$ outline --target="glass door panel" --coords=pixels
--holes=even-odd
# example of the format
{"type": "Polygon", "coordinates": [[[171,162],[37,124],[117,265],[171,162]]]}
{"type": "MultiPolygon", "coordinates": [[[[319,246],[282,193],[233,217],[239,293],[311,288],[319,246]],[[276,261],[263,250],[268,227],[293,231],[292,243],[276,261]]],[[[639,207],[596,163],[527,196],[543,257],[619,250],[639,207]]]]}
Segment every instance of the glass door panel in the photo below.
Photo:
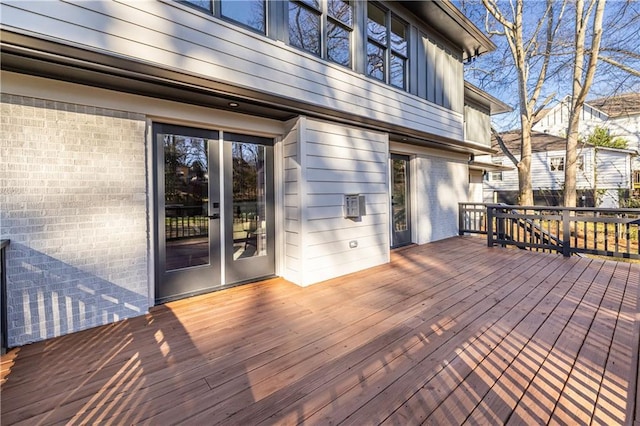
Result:
{"type": "Polygon", "coordinates": [[[273,141],[270,139],[230,133],[225,133],[223,137],[224,141],[225,183],[225,211],[227,236],[225,268],[227,284],[250,280],[275,274],[274,233],[275,221],[273,179],[273,141]]]}
{"type": "Polygon", "coordinates": [[[266,229],[267,225],[267,200],[266,177],[266,147],[261,145],[239,142],[231,142],[233,175],[232,194],[232,206],[234,214],[233,237],[233,260],[266,255],[268,250],[266,229]]]}
{"type": "Polygon", "coordinates": [[[410,213],[409,170],[409,157],[392,154],[391,159],[391,197],[392,219],[392,247],[395,247],[411,243],[410,213]]]}
{"type": "Polygon", "coordinates": [[[161,124],[154,124],[156,163],[155,167],[157,216],[156,221],[157,238],[156,251],[156,302],[162,302],[209,290],[220,285],[219,207],[218,163],[218,132],[161,124]]]}
{"type": "Polygon", "coordinates": [[[165,188],[164,192],[165,210],[165,271],[175,270],[202,265],[208,265],[210,261],[208,203],[209,194],[208,167],[208,143],[207,139],[168,134],[162,136],[164,144],[164,166],[165,188]]]}

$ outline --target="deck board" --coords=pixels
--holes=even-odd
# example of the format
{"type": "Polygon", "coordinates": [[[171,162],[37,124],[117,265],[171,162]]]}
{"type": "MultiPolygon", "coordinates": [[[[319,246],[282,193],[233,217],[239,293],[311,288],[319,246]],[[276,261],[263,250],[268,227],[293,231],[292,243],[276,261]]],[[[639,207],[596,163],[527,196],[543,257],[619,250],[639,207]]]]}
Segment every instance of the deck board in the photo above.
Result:
{"type": "Polygon", "coordinates": [[[638,313],[640,265],[498,248],[487,248],[482,238],[460,237],[392,252],[393,262],[303,289],[278,278],[173,302],[154,308],[147,315],[17,348],[1,357],[1,424],[103,423],[192,424],[501,424],[566,423],[632,424],[637,394],[638,313]]]}

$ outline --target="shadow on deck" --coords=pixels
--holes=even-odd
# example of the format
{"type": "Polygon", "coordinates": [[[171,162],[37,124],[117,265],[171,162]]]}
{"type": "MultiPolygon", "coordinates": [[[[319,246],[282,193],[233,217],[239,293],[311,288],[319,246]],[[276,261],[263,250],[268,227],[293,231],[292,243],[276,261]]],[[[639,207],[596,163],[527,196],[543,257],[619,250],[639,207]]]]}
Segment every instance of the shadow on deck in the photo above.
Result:
{"type": "Polygon", "coordinates": [[[305,288],[275,279],[157,306],[148,315],[18,348],[2,357],[1,423],[89,423],[290,424],[294,423],[395,424],[542,424],[552,422],[568,424],[633,424],[637,388],[638,308],[640,265],[488,247],[482,238],[459,237],[393,252],[391,263],[305,288]]]}

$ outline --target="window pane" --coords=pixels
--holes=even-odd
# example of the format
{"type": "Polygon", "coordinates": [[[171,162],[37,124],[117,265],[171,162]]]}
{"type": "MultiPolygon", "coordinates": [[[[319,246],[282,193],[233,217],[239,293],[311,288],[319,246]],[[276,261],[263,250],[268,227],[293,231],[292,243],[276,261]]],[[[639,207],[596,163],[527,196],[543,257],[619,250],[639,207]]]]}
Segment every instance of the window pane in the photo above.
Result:
{"type": "Polygon", "coordinates": [[[407,28],[405,24],[401,21],[394,17],[392,17],[391,24],[391,46],[394,51],[406,57],[407,55],[407,28]]]}
{"type": "Polygon", "coordinates": [[[551,171],[557,172],[558,171],[564,171],[564,157],[551,157],[550,160],[550,167],[551,171]]]}
{"type": "Polygon", "coordinates": [[[367,74],[382,81],[386,80],[385,79],[384,61],[385,49],[382,48],[372,43],[368,43],[367,48],[367,74]]]}
{"type": "Polygon", "coordinates": [[[185,2],[195,6],[206,10],[210,12],[212,12],[212,2],[209,0],[184,0],[185,2]]]}
{"type": "Polygon", "coordinates": [[[350,1],[336,0],[328,0],[328,14],[332,17],[347,25],[351,27],[353,26],[353,7],[350,1]]]}
{"type": "Polygon", "coordinates": [[[329,22],[328,24],[327,39],[327,58],[330,60],[342,65],[349,67],[351,64],[350,41],[350,31],[347,30],[336,24],[329,22]]]}
{"type": "Polygon", "coordinates": [[[408,160],[392,159],[393,173],[393,192],[392,196],[393,222],[394,231],[404,231],[408,230],[407,212],[409,212],[408,197],[408,183],[407,176],[408,172],[407,168],[408,164],[408,160]]]}
{"type": "Polygon", "coordinates": [[[237,22],[248,26],[264,33],[265,29],[265,8],[263,0],[221,0],[221,15],[237,22]]]}
{"type": "Polygon", "coordinates": [[[250,257],[267,255],[266,209],[267,211],[265,146],[249,143],[233,142],[232,147],[233,169],[233,206],[234,218],[233,222],[234,260],[250,257]]]}
{"type": "Polygon", "coordinates": [[[390,84],[396,87],[403,89],[405,88],[405,76],[406,60],[398,56],[392,54],[391,58],[390,75],[390,84]]]}
{"type": "Polygon", "coordinates": [[[208,158],[207,153],[208,141],[204,139],[167,134],[162,136],[164,145],[165,215],[165,266],[167,271],[209,264],[208,199],[209,190],[208,173],[208,158]]]}
{"type": "Polygon", "coordinates": [[[382,44],[386,46],[387,45],[387,41],[386,16],[385,12],[378,7],[368,2],[368,16],[367,29],[368,37],[377,41],[382,44]]]}
{"type": "Polygon", "coordinates": [[[289,43],[294,46],[298,47],[318,55],[320,54],[320,16],[308,9],[294,2],[289,2],[289,43]]]}

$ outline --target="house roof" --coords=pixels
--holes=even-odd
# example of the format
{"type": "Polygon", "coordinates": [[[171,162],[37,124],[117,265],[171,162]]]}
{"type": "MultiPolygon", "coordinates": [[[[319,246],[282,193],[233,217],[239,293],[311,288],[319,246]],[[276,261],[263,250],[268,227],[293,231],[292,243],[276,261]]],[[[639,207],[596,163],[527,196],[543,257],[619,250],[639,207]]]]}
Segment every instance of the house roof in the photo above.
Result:
{"type": "Polygon", "coordinates": [[[585,102],[590,106],[603,112],[612,118],[628,115],[640,113],[640,93],[627,93],[619,95],[599,98],[585,102]]]}
{"type": "MultiPolygon", "coordinates": [[[[561,151],[566,150],[566,139],[546,133],[532,131],[532,152],[561,151]]],[[[500,134],[505,144],[511,153],[516,156],[520,155],[520,148],[521,130],[514,130],[512,131],[504,132],[500,134]]],[[[637,155],[636,151],[629,149],[620,149],[604,147],[600,147],[599,149],[622,152],[634,155],[637,155]]],[[[496,150],[499,155],[503,155],[502,150],[493,134],[492,136],[492,149],[496,150]]],[[[584,144],[588,147],[594,147],[591,145],[584,144]]]]}
{"type": "MultiPolygon", "coordinates": [[[[640,114],[640,93],[627,93],[618,95],[603,97],[591,100],[585,102],[585,104],[604,113],[610,118],[614,118],[627,115],[640,114]]],[[[551,108],[546,108],[541,110],[533,123],[536,123],[546,116],[549,112],[558,107],[563,103],[569,101],[571,95],[568,95],[560,102],[551,108]]]]}
{"type": "MultiPolygon", "coordinates": [[[[562,150],[566,149],[566,139],[549,134],[535,131],[532,134],[532,152],[538,152],[562,150]]],[[[521,130],[515,130],[502,133],[500,134],[505,144],[511,153],[515,155],[520,155],[520,150],[521,130]]],[[[492,135],[492,148],[501,153],[503,153],[494,135],[492,135]]]]}

